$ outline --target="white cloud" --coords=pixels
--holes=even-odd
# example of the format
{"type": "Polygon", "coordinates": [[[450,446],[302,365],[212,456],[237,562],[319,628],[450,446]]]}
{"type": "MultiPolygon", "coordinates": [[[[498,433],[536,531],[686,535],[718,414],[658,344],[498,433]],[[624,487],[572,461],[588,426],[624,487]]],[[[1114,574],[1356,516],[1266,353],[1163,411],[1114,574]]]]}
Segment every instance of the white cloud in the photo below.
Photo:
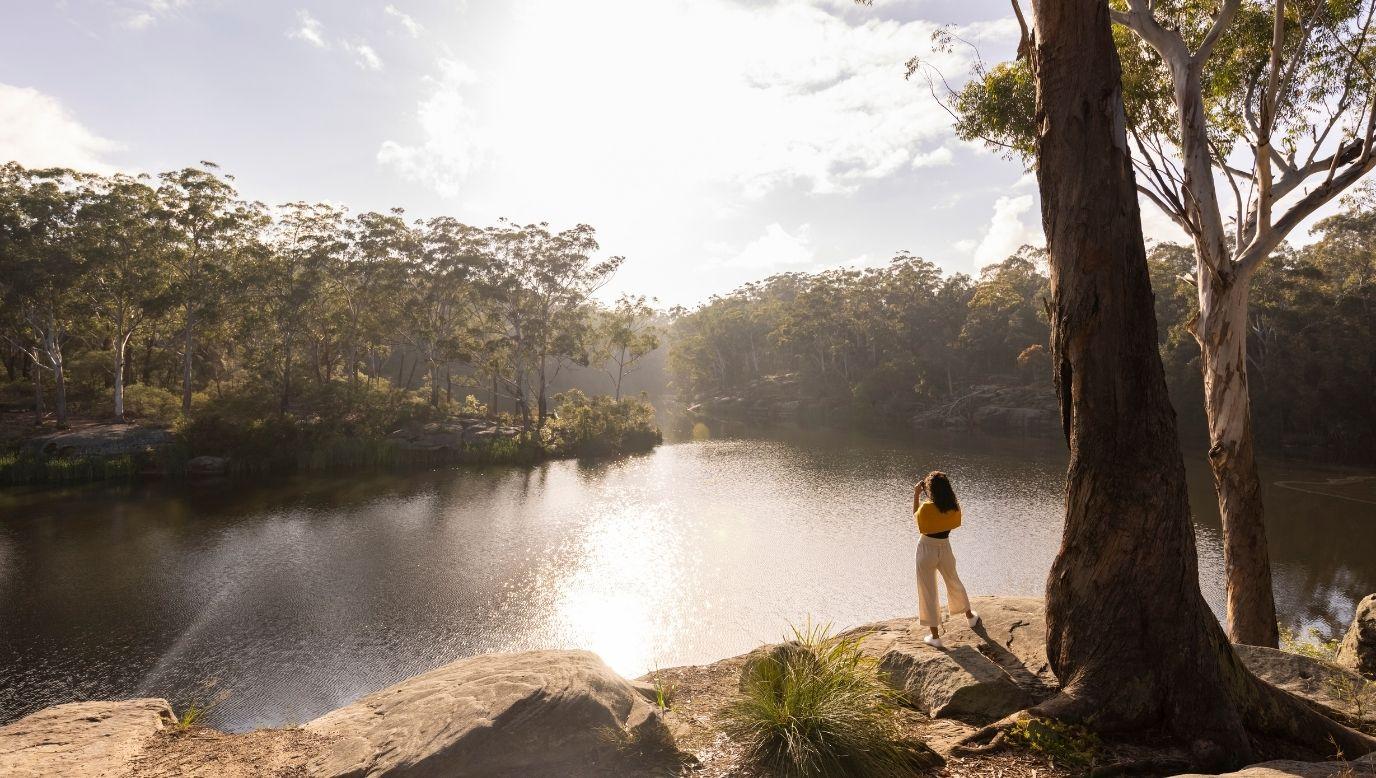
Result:
{"type": "Polygon", "coordinates": [[[738,251],[733,251],[721,244],[709,244],[708,251],[717,255],[713,264],[722,267],[756,270],[774,270],[783,268],[806,266],[815,260],[816,252],[812,245],[809,224],[802,224],[792,235],[780,224],[776,222],[767,226],[761,236],[738,251]]]}
{"type": "Polygon", "coordinates": [[[309,44],[318,48],[329,48],[323,33],[323,25],[305,9],[300,9],[297,13],[298,27],[288,32],[288,37],[305,41],[309,44]]]}
{"type": "Polygon", "coordinates": [[[967,255],[971,254],[978,245],[977,241],[970,239],[961,239],[952,244],[952,247],[959,253],[967,255]]]}
{"type": "Polygon", "coordinates": [[[1040,245],[1045,241],[1039,226],[1029,227],[1023,221],[1024,214],[1034,210],[1035,200],[1031,195],[1002,196],[994,203],[994,212],[987,232],[974,250],[973,255],[977,268],[1002,261],[1014,253],[1023,245],[1040,245]]]}
{"type": "Polygon", "coordinates": [[[152,26],[164,17],[188,5],[190,0],[141,0],[127,5],[123,10],[124,16],[123,27],[134,30],[142,30],[152,26]]]}
{"type": "Polygon", "coordinates": [[[388,15],[394,17],[398,22],[409,34],[412,38],[418,38],[424,30],[423,26],[417,22],[410,16],[400,10],[394,5],[389,4],[384,8],[384,12],[388,15]]]}
{"type": "Polygon", "coordinates": [[[341,45],[343,49],[354,56],[356,64],[362,69],[375,71],[383,69],[383,62],[371,45],[364,42],[356,42],[342,41],[341,45]]]}
{"type": "Polygon", "coordinates": [[[14,160],[28,167],[61,166],[101,173],[113,172],[114,167],[103,159],[107,154],[120,148],[118,144],[97,135],[77,121],[59,101],[34,89],[0,83],[0,161],[14,160]]]}
{"type": "MultiPolygon", "coordinates": [[[[929,52],[933,22],[880,20],[868,14],[798,2],[743,5],[733,0],[664,3],[618,0],[590,4],[551,0],[512,0],[513,28],[505,31],[498,61],[484,67],[483,101],[462,83],[440,84],[455,93],[446,99],[433,93],[423,99],[418,115],[437,102],[480,107],[471,117],[496,144],[492,154],[511,185],[566,194],[570,201],[587,199],[589,179],[626,193],[649,187],[677,190],[687,196],[722,195],[748,200],[788,186],[819,194],[843,194],[912,168],[947,163],[952,151],[932,144],[950,137],[949,117],[937,108],[924,86],[903,80],[903,63],[915,53],[929,52]],[[701,41],[712,41],[712,57],[702,57],[701,41]],[[645,35],[647,29],[673,29],[673,35],[645,35]],[[634,62],[654,62],[654,67],[632,67],[634,62]]],[[[425,149],[435,149],[438,164],[448,165],[452,140],[427,131],[413,158],[422,167],[425,149]]],[[[935,57],[949,73],[964,71],[964,54],[942,54],[935,57]]],[[[449,132],[448,125],[432,122],[429,128],[449,132]]],[[[448,177],[431,177],[453,191],[448,177]]]]}
{"type": "Polygon", "coordinates": [[[949,148],[943,146],[935,149],[929,152],[915,154],[912,158],[911,167],[917,169],[928,167],[943,166],[953,163],[953,154],[949,148]]]}
{"type": "Polygon", "coordinates": [[[387,139],[381,146],[376,156],[378,163],[392,168],[406,179],[427,184],[443,195],[452,197],[458,194],[464,181],[482,156],[485,142],[465,93],[466,88],[478,81],[473,70],[463,63],[453,60],[443,60],[439,63],[440,75],[429,80],[432,85],[431,94],[417,108],[417,119],[425,139],[420,145],[408,145],[387,139]]]}

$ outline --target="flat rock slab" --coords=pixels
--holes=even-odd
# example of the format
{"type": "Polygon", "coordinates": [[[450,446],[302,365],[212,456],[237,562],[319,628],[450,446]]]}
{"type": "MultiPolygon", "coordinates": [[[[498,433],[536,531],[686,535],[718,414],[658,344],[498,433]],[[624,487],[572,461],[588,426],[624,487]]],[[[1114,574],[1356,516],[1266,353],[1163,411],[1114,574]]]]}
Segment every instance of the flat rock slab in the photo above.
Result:
{"type": "MultiPolygon", "coordinates": [[[[1333,761],[1316,763],[1285,760],[1272,761],[1250,766],[1236,772],[1221,774],[1218,778],[1361,778],[1368,776],[1376,776],[1376,755],[1370,755],[1348,762],[1333,761]]],[[[1182,774],[1173,778],[1212,778],[1202,774],[1182,774]]]]}
{"type": "MultiPolygon", "coordinates": [[[[1258,646],[1234,645],[1234,649],[1245,665],[1261,679],[1288,692],[1345,713],[1356,714],[1354,700],[1369,699],[1376,695],[1371,683],[1351,670],[1310,657],[1258,646]]],[[[1367,711],[1364,718],[1376,718],[1376,711],[1367,711]]]]}
{"type": "Polygon", "coordinates": [[[71,703],[49,707],[25,717],[0,729],[0,774],[9,778],[102,778],[129,774],[130,763],[142,754],[150,737],[176,723],[170,704],[164,699],[147,698],[115,702],[107,701],[71,703]]]}
{"type": "Polygon", "coordinates": [[[863,650],[879,659],[880,667],[907,703],[933,717],[951,718],[970,723],[987,723],[1027,707],[1054,694],[1058,686],[1045,657],[1045,623],[1041,598],[1001,597],[973,598],[972,607],[981,615],[981,623],[972,630],[961,615],[945,620],[940,630],[945,649],[931,649],[921,640],[927,631],[914,619],[898,619],[875,623],[846,634],[864,634],[863,650]]]}
{"type": "Polygon", "coordinates": [[[405,681],[310,722],[305,729],[332,740],[324,754],[307,766],[311,776],[512,776],[549,775],[572,776],[660,774],[679,757],[659,709],[646,700],[641,692],[606,666],[595,654],[583,651],[540,651],[515,654],[490,654],[462,660],[405,681]]]}

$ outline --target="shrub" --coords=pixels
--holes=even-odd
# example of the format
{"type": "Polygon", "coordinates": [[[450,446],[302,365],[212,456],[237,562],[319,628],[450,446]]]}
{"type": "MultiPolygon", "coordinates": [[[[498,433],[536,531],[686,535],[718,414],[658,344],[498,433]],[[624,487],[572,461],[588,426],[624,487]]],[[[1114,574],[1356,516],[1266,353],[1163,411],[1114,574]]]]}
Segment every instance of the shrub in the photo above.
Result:
{"type": "Polygon", "coordinates": [[[793,628],[794,640],[747,664],[740,683],[744,697],[726,710],[726,732],[746,745],[750,760],[771,773],[787,776],[905,776],[932,763],[931,752],[923,744],[903,738],[896,716],[896,693],[879,677],[877,661],[861,652],[860,638],[830,637],[826,629],[809,626],[801,630],[793,628]]]}
{"type": "Polygon", "coordinates": [[[661,433],[655,424],[655,409],[645,400],[638,398],[624,398],[618,401],[607,396],[589,397],[576,389],[556,395],[556,414],[549,426],[551,438],[543,443],[555,451],[587,456],[649,450],[662,441],[661,433]]]}
{"type": "Polygon", "coordinates": [[[1011,740],[1046,756],[1054,766],[1062,768],[1088,768],[1093,766],[1101,749],[1101,744],[1096,734],[1083,727],[1047,718],[1027,716],[1016,720],[1008,734],[1011,740]]]}
{"type": "MultiPolygon", "coordinates": [[[[165,389],[145,384],[135,384],[124,387],[125,412],[127,417],[167,424],[171,424],[181,419],[181,397],[165,389]]],[[[113,411],[113,389],[105,393],[103,400],[107,409],[113,411]]]]}

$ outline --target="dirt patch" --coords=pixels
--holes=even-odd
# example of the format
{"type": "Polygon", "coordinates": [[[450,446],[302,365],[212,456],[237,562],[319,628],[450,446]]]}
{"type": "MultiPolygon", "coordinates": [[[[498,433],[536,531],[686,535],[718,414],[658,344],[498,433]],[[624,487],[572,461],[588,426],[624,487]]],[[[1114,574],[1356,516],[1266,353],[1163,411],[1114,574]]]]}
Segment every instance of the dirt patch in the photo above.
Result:
{"type": "Polygon", "coordinates": [[[307,775],[306,766],[310,759],[320,753],[330,741],[322,736],[299,728],[259,730],[240,734],[229,734],[210,729],[196,727],[186,730],[168,730],[151,738],[142,755],[132,764],[131,778],[294,778],[307,775]]]}

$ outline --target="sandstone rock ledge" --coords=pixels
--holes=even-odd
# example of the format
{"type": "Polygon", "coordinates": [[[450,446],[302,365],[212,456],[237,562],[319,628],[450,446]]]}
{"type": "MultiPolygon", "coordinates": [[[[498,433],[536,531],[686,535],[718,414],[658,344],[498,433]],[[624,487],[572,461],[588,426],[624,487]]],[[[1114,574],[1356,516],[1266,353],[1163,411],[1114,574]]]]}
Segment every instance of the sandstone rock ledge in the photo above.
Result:
{"type": "MultiPolygon", "coordinates": [[[[179,730],[167,701],[156,699],[54,705],[0,729],[0,776],[43,776],[161,778],[165,776],[317,776],[330,778],[396,776],[590,776],[739,775],[732,746],[719,731],[720,714],[736,697],[740,669],[754,652],[701,667],[671,668],[660,673],[684,684],[685,700],[666,713],[654,704],[654,687],[621,678],[592,653],[577,650],[484,655],[458,661],[372,694],[300,727],[231,735],[203,729],[179,730]]],[[[936,751],[944,753],[962,734],[1053,695],[1058,687],[1045,656],[1043,603],[1039,598],[985,597],[973,599],[983,623],[971,630],[962,618],[948,619],[943,630],[944,652],[925,646],[916,619],[892,619],[852,630],[911,709],[900,713],[936,751]]],[[[1356,672],[1311,658],[1261,648],[1241,647],[1238,653],[1257,676],[1314,702],[1354,713],[1338,694],[1371,687],[1356,672]]],[[[1376,774],[1375,756],[1349,763],[1265,763],[1234,774],[1248,778],[1376,774]]]]}

